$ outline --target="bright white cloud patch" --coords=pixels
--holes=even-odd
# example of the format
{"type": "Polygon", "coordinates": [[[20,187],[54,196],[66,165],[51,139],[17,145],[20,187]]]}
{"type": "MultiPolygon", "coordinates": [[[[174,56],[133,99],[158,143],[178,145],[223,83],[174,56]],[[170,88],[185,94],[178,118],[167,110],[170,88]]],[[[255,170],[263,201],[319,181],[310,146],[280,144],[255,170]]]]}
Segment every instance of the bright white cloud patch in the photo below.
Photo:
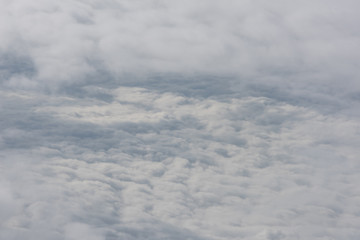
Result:
{"type": "Polygon", "coordinates": [[[308,3],[301,1],[178,1],[119,1],[115,0],[99,1],[12,1],[0,0],[0,239],[59,240],[88,239],[92,240],[185,239],[360,239],[360,217],[359,158],[360,154],[359,101],[359,60],[358,2],[350,0],[340,2],[318,0],[308,3]]]}

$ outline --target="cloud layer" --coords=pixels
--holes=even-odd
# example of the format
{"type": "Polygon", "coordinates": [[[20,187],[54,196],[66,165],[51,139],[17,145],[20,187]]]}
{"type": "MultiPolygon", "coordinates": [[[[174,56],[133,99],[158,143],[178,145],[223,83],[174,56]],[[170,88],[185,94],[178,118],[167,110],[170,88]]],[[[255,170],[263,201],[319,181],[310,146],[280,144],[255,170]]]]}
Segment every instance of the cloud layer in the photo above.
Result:
{"type": "Polygon", "coordinates": [[[4,210],[2,238],[13,239],[45,237],[49,239],[74,239],[87,236],[91,239],[229,239],[250,238],[254,239],[331,238],[355,238],[359,236],[357,215],[360,210],[357,201],[359,141],[358,122],[347,118],[323,115],[310,109],[279,102],[263,97],[231,98],[226,101],[185,97],[169,93],[158,93],[141,88],[129,87],[120,87],[108,92],[114,99],[110,104],[100,100],[53,97],[37,95],[11,95],[3,93],[2,102],[8,104],[15,103],[16,108],[10,106],[2,111],[6,117],[2,124],[5,128],[1,133],[1,143],[3,159],[3,179],[1,205],[4,210]]]}
{"type": "Polygon", "coordinates": [[[81,238],[93,240],[178,239],[359,239],[360,214],[359,163],[360,150],[359,105],[359,57],[358,2],[350,0],[340,2],[316,0],[309,4],[302,1],[212,1],[174,1],[82,0],[48,1],[0,0],[0,239],[18,240],[25,239],[73,240],[81,238]]]}
{"type": "Polygon", "coordinates": [[[342,2],[317,0],[309,4],[298,1],[290,2],[279,0],[270,2],[264,1],[196,1],[184,1],[180,2],[151,0],[143,1],[112,0],[106,1],[39,1],[32,3],[23,0],[11,1],[1,0],[2,24],[0,28],[1,35],[0,50],[5,66],[5,86],[29,88],[45,86],[52,89],[59,85],[83,82],[93,77],[100,82],[110,77],[118,80],[125,74],[133,74],[166,73],[171,72],[185,74],[203,73],[241,76],[259,81],[279,81],[295,82],[299,84],[312,82],[333,83],[341,79],[342,83],[354,84],[359,91],[358,78],[358,53],[359,32],[356,23],[360,20],[356,10],[359,6],[358,1],[348,0],[342,2]]]}

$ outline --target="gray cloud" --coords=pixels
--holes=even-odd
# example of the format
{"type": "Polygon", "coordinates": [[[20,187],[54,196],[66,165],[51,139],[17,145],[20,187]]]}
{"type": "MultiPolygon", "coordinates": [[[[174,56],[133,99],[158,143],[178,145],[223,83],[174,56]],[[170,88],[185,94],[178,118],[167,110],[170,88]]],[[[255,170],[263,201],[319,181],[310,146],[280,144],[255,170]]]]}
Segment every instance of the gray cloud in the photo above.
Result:
{"type": "Polygon", "coordinates": [[[359,38],[357,9],[360,5],[355,1],[314,1],[310,4],[298,1],[210,1],[97,1],[2,1],[0,5],[0,184],[0,239],[34,239],[69,240],[83,238],[94,240],[137,239],[359,239],[359,220],[358,161],[360,140],[359,123],[358,44],[359,38]]]}

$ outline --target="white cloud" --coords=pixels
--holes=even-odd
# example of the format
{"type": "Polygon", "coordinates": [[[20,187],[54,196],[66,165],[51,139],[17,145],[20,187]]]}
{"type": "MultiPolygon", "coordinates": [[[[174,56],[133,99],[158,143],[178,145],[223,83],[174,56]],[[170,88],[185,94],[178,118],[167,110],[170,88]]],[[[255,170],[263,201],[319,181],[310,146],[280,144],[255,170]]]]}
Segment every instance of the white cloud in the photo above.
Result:
{"type": "Polygon", "coordinates": [[[59,2],[49,1],[0,0],[0,138],[0,239],[34,239],[67,240],[83,238],[96,240],[133,239],[359,239],[359,166],[358,162],[360,138],[359,126],[358,41],[358,2],[350,0],[340,2],[317,0],[310,3],[298,1],[183,1],[179,2],[156,0],[137,1],[121,0],[93,1],[68,0],[59,2]]]}
{"type": "MultiPolygon", "coordinates": [[[[228,98],[225,102],[218,99],[184,97],[168,92],[160,93],[136,87],[119,87],[108,92],[115,100],[109,103],[94,99],[67,98],[37,94],[31,108],[31,115],[26,117],[27,124],[14,123],[19,130],[9,133],[7,128],[2,134],[6,168],[5,179],[13,179],[11,189],[17,197],[16,204],[22,206],[19,211],[12,211],[5,221],[6,230],[19,228],[35,237],[44,234],[55,240],[63,232],[68,239],[91,236],[95,239],[155,239],[185,237],[192,239],[229,239],[248,238],[271,239],[304,238],[314,239],[321,235],[332,238],[359,236],[356,217],[359,210],[357,206],[357,163],[359,135],[356,120],[334,115],[324,115],[312,109],[275,101],[264,97],[228,98]],[[38,144],[21,144],[20,137],[24,140],[42,138],[38,144]],[[42,124],[51,128],[39,127],[30,122],[43,115],[42,124]],[[23,167],[13,164],[10,159],[16,159],[23,167]],[[22,178],[14,177],[20,173],[22,178]]],[[[21,101],[29,101],[31,96],[10,95],[3,101],[18,101],[17,106],[22,106],[21,101]]],[[[12,232],[10,239],[21,238],[21,232],[12,232]]],[[[14,116],[27,110],[12,110],[14,116]]]]}
{"type": "MultiPolygon", "coordinates": [[[[174,1],[87,1],[38,1],[34,3],[19,0],[15,1],[2,1],[2,22],[6,22],[1,29],[2,37],[0,45],[3,52],[19,52],[29,58],[34,65],[37,74],[28,77],[41,87],[54,88],[59,85],[82,82],[99,72],[108,72],[116,78],[121,77],[124,73],[139,74],[176,72],[184,75],[193,73],[232,74],[257,79],[277,79],[298,84],[313,82],[328,84],[340,80],[354,86],[358,90],[357,44],[359,36],[357,26],[353,23],[358,21],[357,2],[349,0],[339,3],[335,1],[314,1],[310,4],[299,1],[289,3],[278,0],[270,3],[263,1],[224,1],[220,3],[215,1],[182,1],[181,4],[174,1]]],[[[6,84],[14,88],[15,80],[9,79],[6,84]]],[[[98,81],[102,81],[101,75],[97,75],[98,81]]],[[[17,72],[23,73],[19,68],[17,72]]]]}

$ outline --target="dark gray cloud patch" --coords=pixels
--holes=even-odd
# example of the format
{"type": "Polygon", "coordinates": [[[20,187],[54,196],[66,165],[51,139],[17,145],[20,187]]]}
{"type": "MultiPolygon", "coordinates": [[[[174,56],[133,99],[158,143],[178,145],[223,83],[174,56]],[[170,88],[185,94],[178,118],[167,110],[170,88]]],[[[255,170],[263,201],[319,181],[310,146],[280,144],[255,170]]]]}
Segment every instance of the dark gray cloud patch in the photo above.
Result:
{"type": "Polygon", "coordinates": [[[35,68],[33,62],[26,56],[22,56],[18,54],[20,53],[14,52],[4,52],[6,53],[1,53],[1,58],[0,67],[1,75],[2,79],[6,79],[12,76],[13,75],[17,74],[21,75],[22,74],[28,77],[30,77],[35,74],[35,68]]]}

